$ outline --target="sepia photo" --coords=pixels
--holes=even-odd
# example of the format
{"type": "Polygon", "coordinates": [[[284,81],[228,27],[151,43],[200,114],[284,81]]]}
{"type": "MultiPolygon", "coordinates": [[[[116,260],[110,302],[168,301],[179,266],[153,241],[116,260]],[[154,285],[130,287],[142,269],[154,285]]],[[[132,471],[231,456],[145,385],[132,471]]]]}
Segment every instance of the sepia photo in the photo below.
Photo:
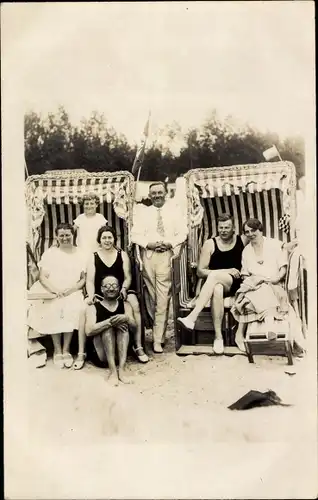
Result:
{"type": "Polygon", "coordinates": [[[311,1],[261,2],[188,2],[2,3],[3,311],[5,499],[210,498],[317,498],[317,407],[316,202],[314,6],[311,1]]]}

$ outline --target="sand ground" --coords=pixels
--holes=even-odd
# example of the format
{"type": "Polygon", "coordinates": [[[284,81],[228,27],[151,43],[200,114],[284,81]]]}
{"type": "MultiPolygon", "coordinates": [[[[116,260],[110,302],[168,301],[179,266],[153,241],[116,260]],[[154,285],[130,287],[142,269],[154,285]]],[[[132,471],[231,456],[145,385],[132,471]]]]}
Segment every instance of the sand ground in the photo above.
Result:
{"type": "Polygon", "coordinates": [[[28,449],[20,448],[19,458],[6,472],[9,498],[187,498],[315,498],[317,493],[315,478],[317,465],[315,384],[308,359],[295,360],[294,375],[287,374],[286,358],[259,356],[255,358],[255,364],[249,364],[245,356],[211,357],[206,355],[179,357],[175,354],[172,328],[170,324],[165,352],[162,356],[150,353],[151,358],[147,366],[130,359],[127,370],[133,384],[111,387],[107,381],[107,370],[98,369],[88,364],[80,371],[57,369],[49,359],[46,367],[39,369],[29,368],[27,401],[28,413],[27,425],[28,449]],[[258,408],[245,411],[230,411],[227,407],[251,389],[264,390],[273,389],[289,407],[274,407],[258,408]]]}

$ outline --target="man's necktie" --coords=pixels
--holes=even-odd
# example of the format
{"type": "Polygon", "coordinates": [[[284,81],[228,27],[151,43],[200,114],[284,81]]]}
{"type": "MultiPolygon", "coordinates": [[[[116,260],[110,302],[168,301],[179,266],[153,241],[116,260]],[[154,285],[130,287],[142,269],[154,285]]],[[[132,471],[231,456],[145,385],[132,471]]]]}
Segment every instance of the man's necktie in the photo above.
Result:
{"type": "Polygon", "coordinates": [[[158,210],[157,208],[157,231],[159,235],[163,237],[165,236],[165,232],[163,222],[161,211],[160,207],[158,210]]]}

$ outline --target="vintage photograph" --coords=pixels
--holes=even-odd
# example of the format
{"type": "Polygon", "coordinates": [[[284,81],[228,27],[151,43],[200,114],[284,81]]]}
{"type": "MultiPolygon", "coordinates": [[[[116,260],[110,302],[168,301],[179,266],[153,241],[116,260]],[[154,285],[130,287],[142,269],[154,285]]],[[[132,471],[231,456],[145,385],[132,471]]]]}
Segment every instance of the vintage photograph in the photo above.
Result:
{"type": "Polygon", "coordinates": [[[315,231],[314,10],[312,2],[210,2],[3,3],[2,30],[4,118],[9,117],[10,98],[19,106],[17,127],[11,143],[20,160],[10,160],[10,132],[4,120],[4,243],[4,286],[9,274],[25,299],[8,298],[4,307],[12,306],[4,322],[13,334],[15,321],[21,321],[20,345],[23,359],[13,379],[10,357],[13,349],[4,325],[5,407],[5,499],[207,498],[315,498],[317,494],[317,429],[316,292],[315,231]],[[22,378],[23,410],[18,411],[11,401],[22,378]],[[11,196],[17,181],[21,187],[15,201],[11,196]],[[19,234],[14,247],[8,244],[17,230],[19,234]]]}

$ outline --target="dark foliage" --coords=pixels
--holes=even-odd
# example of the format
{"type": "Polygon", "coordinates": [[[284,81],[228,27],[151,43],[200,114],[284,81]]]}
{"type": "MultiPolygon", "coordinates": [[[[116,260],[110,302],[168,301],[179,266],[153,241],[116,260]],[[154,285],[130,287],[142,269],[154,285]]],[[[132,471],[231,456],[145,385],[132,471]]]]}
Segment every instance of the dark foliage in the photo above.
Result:
{"type": "MultiPolygon", "coordinates": [[[[25,157],[30,175],[44,172],[48,170],[82,168],[90,172],[106,171],[131,170],[137,148],[131,146],[125,137],[116,133],[108,124],[104,115],[94,111],[89,119],[84,119],[79,126],[73,126],[65,109],[61,106],[55,114],[50,113],[45,119],[32,111],[25,116],[25,157]]],[[[235,125],[231,117],[222,122],[218,118],[215,111],[202,127],[189,130],[185,136],[185,144],[178,155],[174,155],[169,149],[164,149],[160,146],[152,145],[146,151],[140,180],[164,180],[167,176],[171,182],[192,168],[254,163],[264,161],[262,152],[275,143],[283,159],[291,161],[296,165],[297,177],[304,175],[304,140],[300,137],[290,137],[282,141],[277,134],[260,132],[247,126],[240,128],[235,125]]],[[[180,130],[180,126],[174,122],[169,133],[173,139],[174,127],[180,130]]]]}

